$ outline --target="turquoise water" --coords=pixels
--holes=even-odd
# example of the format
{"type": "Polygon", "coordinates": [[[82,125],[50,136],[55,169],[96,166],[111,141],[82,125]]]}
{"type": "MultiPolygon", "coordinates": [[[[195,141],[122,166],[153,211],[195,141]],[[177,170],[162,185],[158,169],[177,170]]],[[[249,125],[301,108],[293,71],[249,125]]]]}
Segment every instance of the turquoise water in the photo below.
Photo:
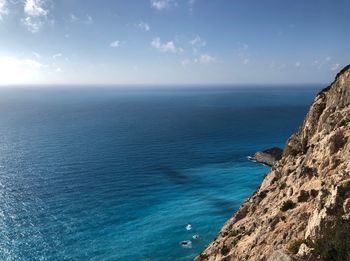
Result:
{"type": "Polygon", "coordinates": [[[4,89],[0,91],[0,260],[189,260],[201,251],[215,236],[223,224],[237,209],[244,199],[254,191],[268,171],[267,167],[249,162],[246,157],[256,151],[274,146],[283,146],[288,136],[298,129],[313,98],[320,88],[316,86],[273,88],[223,88],[212,88],[128,89],[92,88],[60,88],[48,89],[42,88],[4,89]],[[183,248],[179,243],[184,240],[192,240],[192,248],[183,248]],[[188,223],[192,223],[192,230],[188,231],[184,228],[188,223]],[[191,239],[194,234],[201,236],[198,240],[191,239]]]}

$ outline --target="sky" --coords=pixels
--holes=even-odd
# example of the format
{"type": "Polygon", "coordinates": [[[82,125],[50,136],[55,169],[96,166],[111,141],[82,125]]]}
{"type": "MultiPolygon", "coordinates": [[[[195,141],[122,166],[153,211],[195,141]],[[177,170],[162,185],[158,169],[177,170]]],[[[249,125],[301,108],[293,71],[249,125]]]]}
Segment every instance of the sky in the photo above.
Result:
{"type": "Polygon", "coordinates": [[[103,84],[113,85],[134,84],[152,85],[221,84],[300,84],[327,83],[331,81],[339,70],[350,62],[349,44],[350,40],[350,0],[163,0],[0,0],[0,85],[38,84],[43,85],[70,84],[74,85],[103,84]]]}

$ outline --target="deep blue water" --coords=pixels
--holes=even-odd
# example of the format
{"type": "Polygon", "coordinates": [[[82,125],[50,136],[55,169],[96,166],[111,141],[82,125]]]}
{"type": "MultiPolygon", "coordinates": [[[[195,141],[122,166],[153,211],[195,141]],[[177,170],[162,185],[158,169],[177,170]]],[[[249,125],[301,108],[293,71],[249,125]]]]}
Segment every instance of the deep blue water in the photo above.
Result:
{"type": "Polygon", "coordinates": [[[280,88],[236,88],[158,89],[136,90],[102,88],[62,89],[0,89],[0,260],[189,260],[201,251],[215,236],[223,224],[260,183],[269,168],[248,161],[246,157],[256,151],[274,146],[283,146],[288,136],[297,130],[319,88],[305,86],[305,88],[288,87],[280,88]],[[191,240],[194,234],[200,234],[200,240],[193,240],[192,248],[183,248],[178,243],[183,240],[191,240]],[[190,232],[184,228],[188,222],[194,227],[190,232]]]}

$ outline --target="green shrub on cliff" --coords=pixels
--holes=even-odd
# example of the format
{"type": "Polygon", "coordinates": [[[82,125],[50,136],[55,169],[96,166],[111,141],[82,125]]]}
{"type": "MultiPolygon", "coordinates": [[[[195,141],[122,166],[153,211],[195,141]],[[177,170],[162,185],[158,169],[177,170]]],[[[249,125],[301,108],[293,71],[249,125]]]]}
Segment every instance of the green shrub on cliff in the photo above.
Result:
{"type": "Polygon", "coordinates": [[[350,222],[346,220],[339,219],[335,223],[330,226],[326,228],[323,234],[323,238],[316,240],[314,246],[313,255],[320,257],[320,260],[334,261],[341,260],[350,260],[350,222]]]}
{"type": "Polygon", "coordinates": [[[307,240],[303,239],[299,239],[299,240],[292,241],[292,242],[288,247],[288,251],[293,254],[294,254],[294,255],[298,253],[300,247],[303,243],[307,245],[309,245],[309,242],[307,240]]]}
{"type": "Polygon", "coordinates": [[[290,209],[292,209],[297,205],[291,200],[286,200],[288,201],[284,201],[282,206],[281,206],[280,210],[284,212],[290,209]]]}

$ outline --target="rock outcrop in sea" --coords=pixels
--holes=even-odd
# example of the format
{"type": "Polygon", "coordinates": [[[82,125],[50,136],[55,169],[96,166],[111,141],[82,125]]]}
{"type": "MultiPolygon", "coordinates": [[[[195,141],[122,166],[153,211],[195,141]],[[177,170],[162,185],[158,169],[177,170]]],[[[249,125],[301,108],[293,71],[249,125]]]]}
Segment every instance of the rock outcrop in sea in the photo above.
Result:
{"type": "Polygon", "coordinates": [[[195,260],[264,260],[268,261],[279,260],[350,260],[350,123],[350,66],[346,66],[336,77],[335,81],[317,95],[299,131],[290,137],[284,149],[282,159],[277,162],[255,193],[244,202],[236,213],[226,223],[214,241],[195,260]]]}
{"type": "Polygon", "coordinates": [[[248,157],[250,160],[270,166],[273,166],[276,162],[282,158],[283,150],[277,147],[275,147],[261,151],[256,152],[254,155],[248,157]]]}

